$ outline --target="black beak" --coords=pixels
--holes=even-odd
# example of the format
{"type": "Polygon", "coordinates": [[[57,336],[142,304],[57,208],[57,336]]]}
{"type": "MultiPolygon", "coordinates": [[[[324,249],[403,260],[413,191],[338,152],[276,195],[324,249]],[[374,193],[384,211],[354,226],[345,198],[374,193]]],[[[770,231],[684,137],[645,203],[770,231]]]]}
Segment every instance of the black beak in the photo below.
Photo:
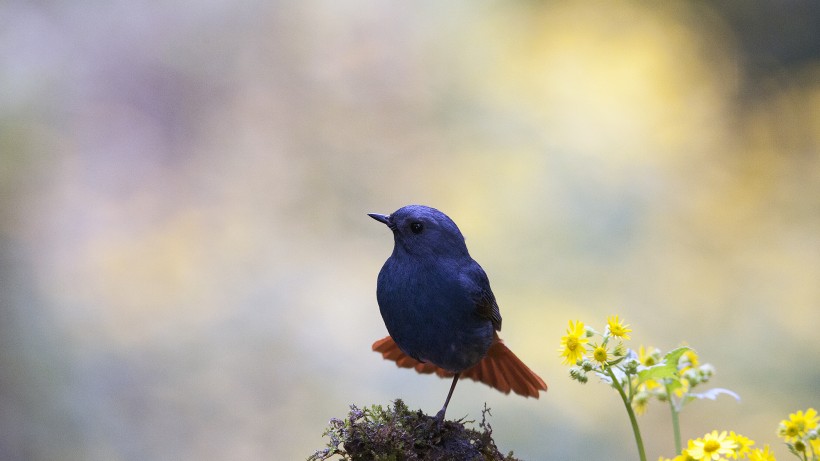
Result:
{"type": "Polygon", "coordinates": [[[376,213],[368,213],[368,216],[392,228],[392,223],[389,216],[376,213]]]}

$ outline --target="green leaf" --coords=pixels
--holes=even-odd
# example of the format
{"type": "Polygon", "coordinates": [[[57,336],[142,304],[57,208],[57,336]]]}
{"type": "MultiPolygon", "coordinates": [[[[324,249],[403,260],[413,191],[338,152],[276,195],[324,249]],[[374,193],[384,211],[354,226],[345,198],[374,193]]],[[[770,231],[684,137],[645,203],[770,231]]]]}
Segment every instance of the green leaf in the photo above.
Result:
{"type": "Polygon", "coordinates": [[[685,346],[681,346],[669,352],[665,355],[660,363],[644,369],[638,372],[638,385],[650,380],[674,379],[676,382],[679,378],[678,370],[677,366],[681,356],[692,348],[685,346]]]}

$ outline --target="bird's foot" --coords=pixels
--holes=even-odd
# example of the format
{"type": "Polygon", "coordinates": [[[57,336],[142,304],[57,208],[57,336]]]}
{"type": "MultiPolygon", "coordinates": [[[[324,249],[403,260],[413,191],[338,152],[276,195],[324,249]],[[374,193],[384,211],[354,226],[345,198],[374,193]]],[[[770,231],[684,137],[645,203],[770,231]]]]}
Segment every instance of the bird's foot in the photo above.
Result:
{"type": "Polygon", "coordinates": [[[446,407],[444,407],[436,414],[435,419],[437,428],[440,430],[444,427],[446,407]]]}

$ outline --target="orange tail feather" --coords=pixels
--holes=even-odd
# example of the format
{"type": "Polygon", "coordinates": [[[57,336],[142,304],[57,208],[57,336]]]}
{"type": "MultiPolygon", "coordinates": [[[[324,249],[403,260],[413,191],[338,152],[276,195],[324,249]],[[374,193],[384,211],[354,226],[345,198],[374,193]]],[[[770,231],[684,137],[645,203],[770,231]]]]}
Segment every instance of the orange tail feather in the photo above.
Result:
{"type": "MultiPolygon", "coordinates": [[[[539,391],[547,391],[547,384],[530,369],[510,350],[504,345],[502,340],[496,335],[485,357],[477,364],[461,373],[462,377],[466,377],[485,384],[506,394],[513,392],[521,396],[539,398],[539,391]]],[[[409,368],[414,368],[417,372],[425,374],[435,373],[442,377],[451,377],[455,374],[429,363],[420,362],[403,353],[389,335],[375,342],[371,350],[381,353],[384,359],[395,361],[398,367],[409,368]]]]}

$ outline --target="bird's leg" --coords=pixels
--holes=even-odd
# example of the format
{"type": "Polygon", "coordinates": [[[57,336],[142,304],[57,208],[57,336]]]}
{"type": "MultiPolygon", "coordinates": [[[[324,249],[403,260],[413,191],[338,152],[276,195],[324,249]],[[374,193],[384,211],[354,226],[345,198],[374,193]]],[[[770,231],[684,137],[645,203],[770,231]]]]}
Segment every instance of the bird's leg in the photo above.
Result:
{"type": "Polygon", "coordinates": [[[445,402],[443,408],[437,413],[436,418],[441,423],[443,423],[446,410],[455,388],[460,376],[460,372],[455,373],[455,374],[445,402]]]}

